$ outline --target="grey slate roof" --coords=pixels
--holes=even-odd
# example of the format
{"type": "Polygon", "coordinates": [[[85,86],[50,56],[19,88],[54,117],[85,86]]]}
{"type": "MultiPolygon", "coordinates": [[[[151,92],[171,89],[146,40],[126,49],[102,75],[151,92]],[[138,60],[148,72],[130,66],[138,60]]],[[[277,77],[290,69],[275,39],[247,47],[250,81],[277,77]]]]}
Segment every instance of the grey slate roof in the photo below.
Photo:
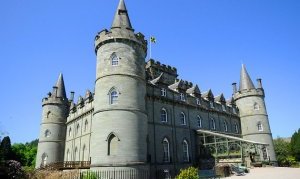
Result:
{"type": "Polygon", "coordinates": [[[58,80],[55,86],[57,87],[57,97],[62,97],[63,99],[67,99],[66,94],[66,92],[64,82],[63,75],[64,74],[60,73],[58,80]]]}
{"type": "Polygon", "coordinates": [[[117,28],[128,29],[132,30],[132,26],[130,21],[124,0],[120,0],[119,3],[116,13],[114,18],[113,23],[111,28],[117,28]]]}
{"type": "Polygon", "coordinates": [[[199,88],[198,85],[196,85],[192,87],[186,90],[188,91],[185,91],[189,94],[196,94],[200,95],[201,93],[199,88]]]}
{"type": "Polygon", "coordinates": [[[222,92],[222,94],[215,97],[215,101],[218,102],[222,103],[227,101],[225,99],[223,94],[222,92]]]}
{"type": "Polygon", "coordinates": [[[213,99],[213,94],[210,88],[209,90],[203,93],[202,93],[201,97],[207,99],[213,99]]]}
{"type": "Polygon", "coordinates": [[[164,73],[161,73],[158,77],[150,81],[151,83],[155,85],[159,83],[163,83],[163,77],[164,73]]]}
{"type": "Polygon", "coordinates": [[[239,90],[241,91],[244,90],[255,89],[254,85],[248,73],[244,64],[242,66],[240,77],[240,86],[239,90]]]}

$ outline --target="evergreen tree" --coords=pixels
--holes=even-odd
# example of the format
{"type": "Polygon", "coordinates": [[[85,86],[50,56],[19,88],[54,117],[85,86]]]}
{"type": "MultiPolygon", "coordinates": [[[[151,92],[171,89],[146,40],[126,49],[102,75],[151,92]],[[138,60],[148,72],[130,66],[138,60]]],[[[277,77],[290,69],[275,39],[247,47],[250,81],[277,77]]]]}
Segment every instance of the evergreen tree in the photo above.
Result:
{"type": "Polygon", "coordinates": [[[13,156],[11,146],[11,142],[9,136],[6,136],[6,138],[5,136],[1,142],[0,149],[1,147],[3,158],[4,160],[8,160],[12,159],[13,156]]]}
{"type": "Polygon", "coordinates": [[[300,128],[297,133],[296,131],[292,136],[291,141],[291,147],[293,156],[295,157],[297,161],[300,161],[300,128]]]}

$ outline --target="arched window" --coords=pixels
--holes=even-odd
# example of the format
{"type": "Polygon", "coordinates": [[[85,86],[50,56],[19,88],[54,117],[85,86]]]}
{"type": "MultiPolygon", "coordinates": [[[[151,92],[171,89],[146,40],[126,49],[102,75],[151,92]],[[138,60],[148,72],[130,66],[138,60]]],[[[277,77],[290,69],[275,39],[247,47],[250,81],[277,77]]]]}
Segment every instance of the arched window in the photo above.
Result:
{"type": "Polygon", "coordinates": [[[170,162],[170,153],[169,146],[170,148],[169,143],[169,142],[167,138],[164,138],[163,143],[163,161],[166,162],[170,162]]]}
{"type": "Polygon", "coordinates": [[[48,155],[45,153],[43,153],[42,156],[42,161],[41,166],[46,166],[47,164],[48,155]]]}
{"type": "Polygon", "coordinates": [[[118,150],[119,140],[117,136],[115,134],[111,133],[108,138],[108,155],[110,156],[114,156],[118,154],[118,150]]]}
{"type": "Polygon", "coordinates": [[[116,104],[118,100],[118,92],[114,89],[113,88],[110,92],[109,97],[110,99],[109,100],[111,105],[116,104]]]}
{"type": "Polygon", "coordinates": [[[202,118],[199,116],[197,116],[197,127],[202,128],[202,118]]]}
{"type": "Polygon", "coordinates": [[[68,148],[67,150],[66,157],[66,161],[70,161],[70,152],[68,148]]]}
{"type": "Polygon", "coordinates": [[[184,139],[182,146],[183,144],[183,161],[185,162],[189,162],[189,151],[188,142],[185,140],[184,139]]]}
{"type": "Polygon", "coordinates": [[[72,134],[72,130],[70,126],[69,131],[69,136],[73,135],[72,134]]]}
{"type": "Polygon", "coordinates": [[[180,115],[180,121],[181,125],[186,125],[186,120],[184,112],[181,112],[180,115]]]}
{"type": "Polygon", "coordinates": [[[228,130],[228,125],[226,120],[225,119],[223,123],[224,127],[223,125],[224,129],[224,131],[227,132],[228,130]]]}
{"type": "Polygon", "coordinates": [[[78,161],[78,149],[79,148],[75,147],[74,156],[75,161],[78,161]]]}
{"type": "Polygon", "coordinates": [[[116,54],[117,53],[113,53],[111,56],[111,62],[112,66],[117,66],[119,61],[119,59],[116,54]]]}
{"type": "Polygon", "coordinates": [[[254,110],[259,110],[260,108],[260,107],[255,101],[254,106],[254,110]]]}
{"type": "Polygon", "coordinates": [[[258,131],[263,131],[263,126],[261,122],[258,122],[257,125],[258,131]]]}
{"type": "Polygon", "coordinates": [[[197,105],[201,105],[200,99],[198,98],[196,98],[196,103],[197,105]]]}
{"type": "Polygon", "coordinates": [[[212,130],[216,130],[216,126],[215,119],[211,118],[211,128],[212,130]]]}
{"type": "Polygon", "coordinates": [[[76,129],[76,135],[80,134],[80,126],[81,125],[77,124],[76,129]]]}
{"type": "Polygon", "coordinates": [[[47,117],[48,119],[51,113],[51,111],[48,111],[47,113],[47,117]]]}
{"type": "Polygon", "coordinates": [[[238,133],[239,132],[237,123],[234,123],[235,134],[236,133],[238,133]]]}
{"type": "Polygon", "coordinates": [[[161,122],[165,122],[166,123],[168,119],[167,117],[168,117],[166,109],[162,108],[161,111],[161,122]]]}
{"type": "Polygon", "coordinates": [[[86,147],[87,146],[83,145],[82,152],[82,161],[85,161],[85,159],[86,147]]]}
{"type": "Polygon", "coordinates": [[[49,129],[48,128],[45,132],[45,137],[50,137],[51,133],[49,129]]]}
{"type": "Polygon", "coordinates": [[[88,128],[88,120],[85,120],[84,128],[84,132],[86,132],[88,128]]]}

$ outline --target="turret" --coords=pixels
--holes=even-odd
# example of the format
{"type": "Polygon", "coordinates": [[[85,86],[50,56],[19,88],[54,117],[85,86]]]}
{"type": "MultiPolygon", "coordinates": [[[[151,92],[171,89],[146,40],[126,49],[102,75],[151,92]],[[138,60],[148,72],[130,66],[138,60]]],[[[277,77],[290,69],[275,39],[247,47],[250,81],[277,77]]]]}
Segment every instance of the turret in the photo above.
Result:
{"type": "Polygon", "coordinates": [[[53,88],[52,92],[53,93],[49,92],[47,97],[42,100],[42,119],[39,138],[38,148],[36,162],[36,168],[39,168],[55,162],[59,162],[63,161],[64,150],[66,130],[66,125],[65,125],[68,113],[68,107],[69,103],[66,95],[64,83],[63,76],[64,75],[60,74],[57,82],[53,88]]]}
{"type": "Polygon", "coordinates": [[[268,144],[267,148],[262,148],[261,155],[261,160],[270,161],[277,163],[273,144],[273,140],[271,131],[267,112],[264,98],[265,96],[264,90],[261,83],[261,79],[258,79],[258,86],[256,89],[246,69],[245,65],[242,65],[242,68],[240,78],[240,87],[238,91],[234,89],[234,99],[239,110],[240,117],[241,123],[242,135],[244,139],[255,141],[268,144]]]}
{"type": "Polygon", "coordinates": [[[135,33],[130,22],[127,9],[123,0],[120,0],[112,25],[111,30],[104,30],[98,33],[95,39],[95,49],[97,57],[97,65],[95,91],[93,120],[91,144],[91,168],[106,169],[113,166],[113,170],[124,170],[126,167],[137,168],[145,167],[147,162],[147,144],[146,142],[148,125],[145,104],[146,89],[145,64],[145,60],[147,47],[147,43],[144,37],[141,33],[135,33]]]}

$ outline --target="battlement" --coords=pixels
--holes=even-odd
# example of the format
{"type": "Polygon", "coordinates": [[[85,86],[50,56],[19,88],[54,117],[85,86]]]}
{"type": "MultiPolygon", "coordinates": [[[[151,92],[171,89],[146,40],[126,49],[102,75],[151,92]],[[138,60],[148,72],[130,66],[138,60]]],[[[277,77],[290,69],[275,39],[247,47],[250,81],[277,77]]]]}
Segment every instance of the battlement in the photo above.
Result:
{"type": "Polygon", "coordinates": [[[241,98],[252,96],[263,96],[263,97],[265,96],[264,91],[262,88],[257,88],[255,89],[250,89],[246,90],[238,91],[235,93],[234,94],[234,99],[237,100],[241,98]]]}
{"type": "Polygon", "coordinates": [[[87,90],[85,95],[84,97],[80,96],[79,97],[76,103],[74,100],[70,101],[71,105],[70,103],[70,112],[73,113],[77,111],[77,110],[85,107],[86,105],[91,103],[94,99],[94,94],[88,90],[87,90]]]}

